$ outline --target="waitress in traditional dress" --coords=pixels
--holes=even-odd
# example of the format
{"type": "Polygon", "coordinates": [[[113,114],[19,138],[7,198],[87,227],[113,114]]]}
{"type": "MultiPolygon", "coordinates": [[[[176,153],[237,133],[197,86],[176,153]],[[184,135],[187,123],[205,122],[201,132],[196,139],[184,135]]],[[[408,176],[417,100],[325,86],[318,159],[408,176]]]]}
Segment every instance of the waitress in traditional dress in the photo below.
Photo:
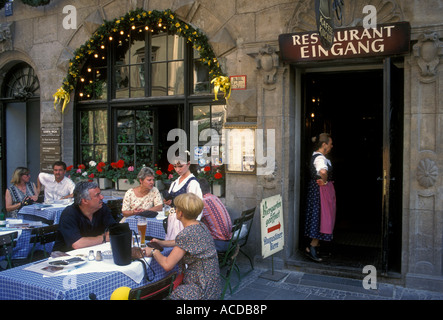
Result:
{"type": "MultiPolygon", "coordinates": [[[[203,197],[199,182],[195,176],[191,172],[190,154],[187,150],[184,156],[180,156],[175,158],[172,164],[173,164],[175,170],[179,176],[171,185],[169,189],[169,193],[172,199],[163,201],[165,204],[170,206],[173,205],[173,199],[181,194],[188,193],[195,193],[201,200],[203,197]]],[[[177,220],[174,208],[172,207],[168,216],[167,231],[165,239],[166,241],[171,240],[175,240],[176,235],[184,228],[181,222],[177,220]]],[[[201,220],[201,213],[196,220],[201,220]]]]}
{"type": "MultiPolygon", "coordinates": [[[[320,188],[332,181],[332,166],[331,161],[325,157],[332,149],[333,145],[331,136],[327,133],[323,133],[313,139],[315,145],[310,164],[310,178],[308,188],[305,228],[305,235],[311,239],[309,246],[305,250],[308,257],[317,262],[321,262],[322,260],[318,255],[317,249],[319,245],[319,241],[332,241],[332,230],[330,230],[326,233],[321,232],[321,207],[320,188]]],[[[334,204],[335,202],[335,190],[334,192],[334,204]]],[[[335,222],[335,211],[333,219],[335,222]]]]}
{"type": "Polygon", "coordinates": [[[30,172],[28,168],[22,167],[17,167],[14,172],[11,181],[11,185],[7,189],[5,193],[5,207],[9,217],[16,218],[18,212],[22,206],[25,199],[30,199],[37,202],[39,192],[34,183],[30,181],[30,172]]]}

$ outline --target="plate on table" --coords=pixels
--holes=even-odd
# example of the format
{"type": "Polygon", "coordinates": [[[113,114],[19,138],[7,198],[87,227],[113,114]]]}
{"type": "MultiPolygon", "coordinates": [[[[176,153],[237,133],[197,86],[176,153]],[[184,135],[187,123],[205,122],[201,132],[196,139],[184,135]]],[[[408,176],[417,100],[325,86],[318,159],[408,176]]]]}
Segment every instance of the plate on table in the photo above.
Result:
{"type": "Polygon", "coordinates": [[[60,256],[62,257],[52,258],[47,261],[47,262],[50,266],[67,267],[76,267],[85,264],[88,260],[85,258],[77,256],[60,256]]]}

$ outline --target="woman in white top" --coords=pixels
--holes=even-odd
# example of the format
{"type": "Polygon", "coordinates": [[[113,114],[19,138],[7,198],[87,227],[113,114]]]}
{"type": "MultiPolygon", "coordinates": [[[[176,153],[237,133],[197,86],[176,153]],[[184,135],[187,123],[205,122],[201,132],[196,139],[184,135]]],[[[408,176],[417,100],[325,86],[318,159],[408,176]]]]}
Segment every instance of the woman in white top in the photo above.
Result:
{"type": "Polygon", "coordinates": [[[163,208],[162,198],[160,193],[158,189],[154,186],[155,180],[154,172],[151,168],[147,167],[143,167],[138,174],[137,177],[140,183],[140,185],[134,188],[129,189],[125,194],[123,201],[122,208],[122,212],[124,219],[127,217],[139,214],[141,212],[148,210],[157,211],[161,211],[163,208]]]}
{"type": "MultiPolygon", "coordinates": [[[[203,197],[199,182],[194,175],[190,171],[191,164],[189,158],[189,153],[186,153],[186,159],[178,157],[172,163],[175,169],[179,176],[171,185],[169,189],[169,193],[172,198],[168,200],[164,200],[165,204],[170,206],[173,205],[173,197],[174,198],[181,194],[188,193],[193,193],[197,195],[201,200],[203,197]]],[[[173,208],[170,211],[168,218],[167,232],[165,240],[175,240],[175,236],[183,229],[183,225],[180,221],[176,219],[176,214],[173,208]]],[[[202,214],[200,214],[196,220],[200,220],[202,214]]]]}

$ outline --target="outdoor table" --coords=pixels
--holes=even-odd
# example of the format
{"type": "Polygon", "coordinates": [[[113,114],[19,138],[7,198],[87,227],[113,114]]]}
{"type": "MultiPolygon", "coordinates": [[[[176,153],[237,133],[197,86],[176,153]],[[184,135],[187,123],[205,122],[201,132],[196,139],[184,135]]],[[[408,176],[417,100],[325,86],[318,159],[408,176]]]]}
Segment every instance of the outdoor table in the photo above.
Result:
{"type": "MultiPolygon", "coordinates": [[[[157,217],[153,218],[146,218],[147,222],[146,237],[153,238],[161,239],[165,239],[166,234],[163,225],[163,220],[167,218],[162,211],[159,211],[157,217]]],[[[131,216],[125,218],[124,222],[128,223],[131,230],[135,231],[136,234],[138,234],[137,223],[137,216],[131,216]]]]}
{"type": "MultiPolygon", "coordinates": [[[[60,219],[61,214],[65,208],[74,202],[70,199],[65,199],[63,200],[59,200],[52,203],[46,203],[42,204],[38,203],[27,206],[21,208],[18,213],[18,218],[20,218],[35,221],[41,221],[47,224],[58,224],[60,219]]],[[[118,200],[122,197],[105,196],[103,200],[104,204],[111,200],[118,200]]]]}
{"type": "MultiPolygon", "coordinates": [[[[16,245],[13,249],[12,259],[23,259],[27,258],[32,249],[34,244],[30,244],[31,233],[34,228],[42,227],[48,225],[41,222],[35,221],[30,221],[18,219],[7,219],[7,227],[3,228],[0,228],[0,235],[18,231],[18,237],[16,240],[16,245]]],[[[47,252],[51,252],[54,243],[48,243],[44,245],[47,252]]],[[[43,245],[37,243],[36,250],[43,250],[43,245]]],[[[0,257],[0,261],[4,259],[4,257],[0,257]]]]}
{"type": "MultiPolygon", "coordinates": [[[[148,267],[146,269],[151,282],[142,277],[145,273],[141,261],[133,261],[129,266],[119,266],[115,265],[112,258],[101,261],[88,261],[69,272],[65,272],[55,275],[47,276],[28,269],[36,268],[36,264],[30,264],[6,270],[0,273],[0,300],[86,300],[90,299],[109,300],[113,291],[121,286],[136,288],[152,282],[155,282],[177,271],[177,267],[167,273],[154,259],[145,257],[145,261],[150,264],[155,273],[148,267]]],[[[102,254],[111,251],[110,242],[101,245],[75,250],[67,253],[76,256],[81,252],[87,256],[88,250],[101,250],[102,254]]],[[[163,254],[168,256],[173,248],[165,248],[163,254]]],[[[37,266],[41,267],[47,261],[43,260],[37,266]]]]}

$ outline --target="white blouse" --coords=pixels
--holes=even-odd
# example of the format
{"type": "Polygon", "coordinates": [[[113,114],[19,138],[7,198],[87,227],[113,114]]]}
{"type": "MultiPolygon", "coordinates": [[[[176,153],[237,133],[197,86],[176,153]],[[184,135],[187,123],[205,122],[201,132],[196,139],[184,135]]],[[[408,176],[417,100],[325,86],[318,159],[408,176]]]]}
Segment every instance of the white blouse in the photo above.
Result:
{"type": "Polygon", "coordinates": [[[320,154],[319,157],[318,155],[314,161],[314,166],[317,172],[318,175],[320,171],[320,170],[325,169],[327,172],[328,170],[328,165],[332,166],[332,165],[329,159],[326,158],[322,153],[318,152],[314,152],[313,155],[320,154]]]}

